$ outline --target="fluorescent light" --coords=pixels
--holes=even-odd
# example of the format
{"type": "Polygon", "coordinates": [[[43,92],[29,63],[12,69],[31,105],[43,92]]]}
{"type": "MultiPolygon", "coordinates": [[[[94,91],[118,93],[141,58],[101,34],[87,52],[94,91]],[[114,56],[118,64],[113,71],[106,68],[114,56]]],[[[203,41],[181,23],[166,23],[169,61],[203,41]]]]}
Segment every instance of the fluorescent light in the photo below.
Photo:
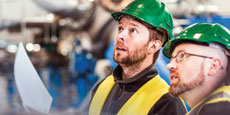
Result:
{"type": "Polygon", "coordinates": [[[34,49],[34,45],[32,43],[28,43],[26,46],[26,49],[29,51],[33,51],[34,49]]]}
{"type": "Polygon", "coordinates": [[[17,46],[12,44],[7,46],[7,51],[11,53],[15,53],[17,50],[17,46]]]}
{"type": "Polygon", "coordinates": [[[34,44],[34,49],[33,50],[37,52],[38,50],[39,52],[41,48],[39,44],[34,44]]]}

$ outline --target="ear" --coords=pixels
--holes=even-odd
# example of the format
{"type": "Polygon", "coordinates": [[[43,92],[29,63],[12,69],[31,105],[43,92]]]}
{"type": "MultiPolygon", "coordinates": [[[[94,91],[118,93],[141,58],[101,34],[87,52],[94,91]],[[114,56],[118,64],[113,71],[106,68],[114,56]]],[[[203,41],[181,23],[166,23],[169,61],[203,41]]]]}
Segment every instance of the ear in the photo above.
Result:
{"type": "Polygon", "coordinates": [[[162,45],[161,41],[159,40],[153,40],[149,42],[148,47],[148,53],[154,53],[158,51],[158,49],[159,51],[162,45]]]}
{"type": "Polygon", "coordinates": [[[211,63],[208,73],[209,76],[212,76],[221,70],[222,68],[221,60],[217,58],[215,58],[211,60],[211,63]]]}

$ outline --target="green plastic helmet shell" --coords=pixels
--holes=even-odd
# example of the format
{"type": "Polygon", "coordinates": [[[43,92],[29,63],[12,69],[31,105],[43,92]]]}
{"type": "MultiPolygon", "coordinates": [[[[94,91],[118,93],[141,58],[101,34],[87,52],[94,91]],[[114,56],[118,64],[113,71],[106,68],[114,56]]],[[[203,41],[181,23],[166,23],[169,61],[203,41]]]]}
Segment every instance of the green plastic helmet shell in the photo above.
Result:
{"type": "Polygon", "coordinates": [[[166,30],[167,34],[168,34],[166,38],[169,39],[173,37],[172,33],[173,27],[173,22],[171,13],[168,10],[165,6],[165,4],[156,0],[136,0],[131,3],[124,9],[119,12],[116,12],[112,13],[113,18],[116,20],[120,21],[121,17],[122,14],[129,15],[147,23],[154,27],[155,27],[158,29],[162,28],[162,29],[166,30]]]}
{"type": "Polygon", "coordinates": [[[163,54],[167,57],[171,58],[173,50],[174,50],[176,43],[180,42],[193,41],[201,43],[208,43],[206,44],[216,43],[220,44],[226,47],[227,50],[230,50],[230,31],[225,27],[219,24],[203,23],[196,23],[198,24],[194,24],[188,27],[181,32],[179,34],[176,38],[172,39],[166,43],[163,52],[163,54]]]}

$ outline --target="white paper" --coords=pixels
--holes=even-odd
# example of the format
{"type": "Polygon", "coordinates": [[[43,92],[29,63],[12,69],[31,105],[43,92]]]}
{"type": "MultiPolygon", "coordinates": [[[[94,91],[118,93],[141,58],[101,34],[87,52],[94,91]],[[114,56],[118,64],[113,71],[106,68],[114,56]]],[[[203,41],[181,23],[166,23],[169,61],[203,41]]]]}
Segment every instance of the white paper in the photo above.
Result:
{"type": "MultiPolygon", "coordinates": [[[[48,113],[50,109],[52,101],[52,98],[45,87],[40,78],[38,74],[27,55],[22,43],[20,43],[19,46],[16,56],[14,66],[14,73],[16,85],[20,95],[24,107],[28,107],[36,111],[43,113],[48,113]]],[[[24,108],[27,110],[29,109],[24,108]]]]}

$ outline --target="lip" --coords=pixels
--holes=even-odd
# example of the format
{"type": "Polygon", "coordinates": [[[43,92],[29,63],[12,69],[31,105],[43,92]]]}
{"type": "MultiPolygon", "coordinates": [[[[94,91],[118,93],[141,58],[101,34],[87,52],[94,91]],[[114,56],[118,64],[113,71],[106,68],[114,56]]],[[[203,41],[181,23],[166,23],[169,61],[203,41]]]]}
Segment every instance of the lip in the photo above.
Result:
{"type": "Polygon", "coordinates": [[[170,74],[170,80],[172,80],[178,78],[175,74],[170,74]]]}
{"type": "Polygon", "coordinates": [[[121,51],[127,51],[125,47],[119,46],[118,47],[117,45],[116,50],[121,51]]]}
{"type": "Polygon", "coordinates": [[[170,74],[170,80],[171,84],[177,84],[175,83],[179,82],[179,78],[178,75],[174,74],[170,74]]]}

